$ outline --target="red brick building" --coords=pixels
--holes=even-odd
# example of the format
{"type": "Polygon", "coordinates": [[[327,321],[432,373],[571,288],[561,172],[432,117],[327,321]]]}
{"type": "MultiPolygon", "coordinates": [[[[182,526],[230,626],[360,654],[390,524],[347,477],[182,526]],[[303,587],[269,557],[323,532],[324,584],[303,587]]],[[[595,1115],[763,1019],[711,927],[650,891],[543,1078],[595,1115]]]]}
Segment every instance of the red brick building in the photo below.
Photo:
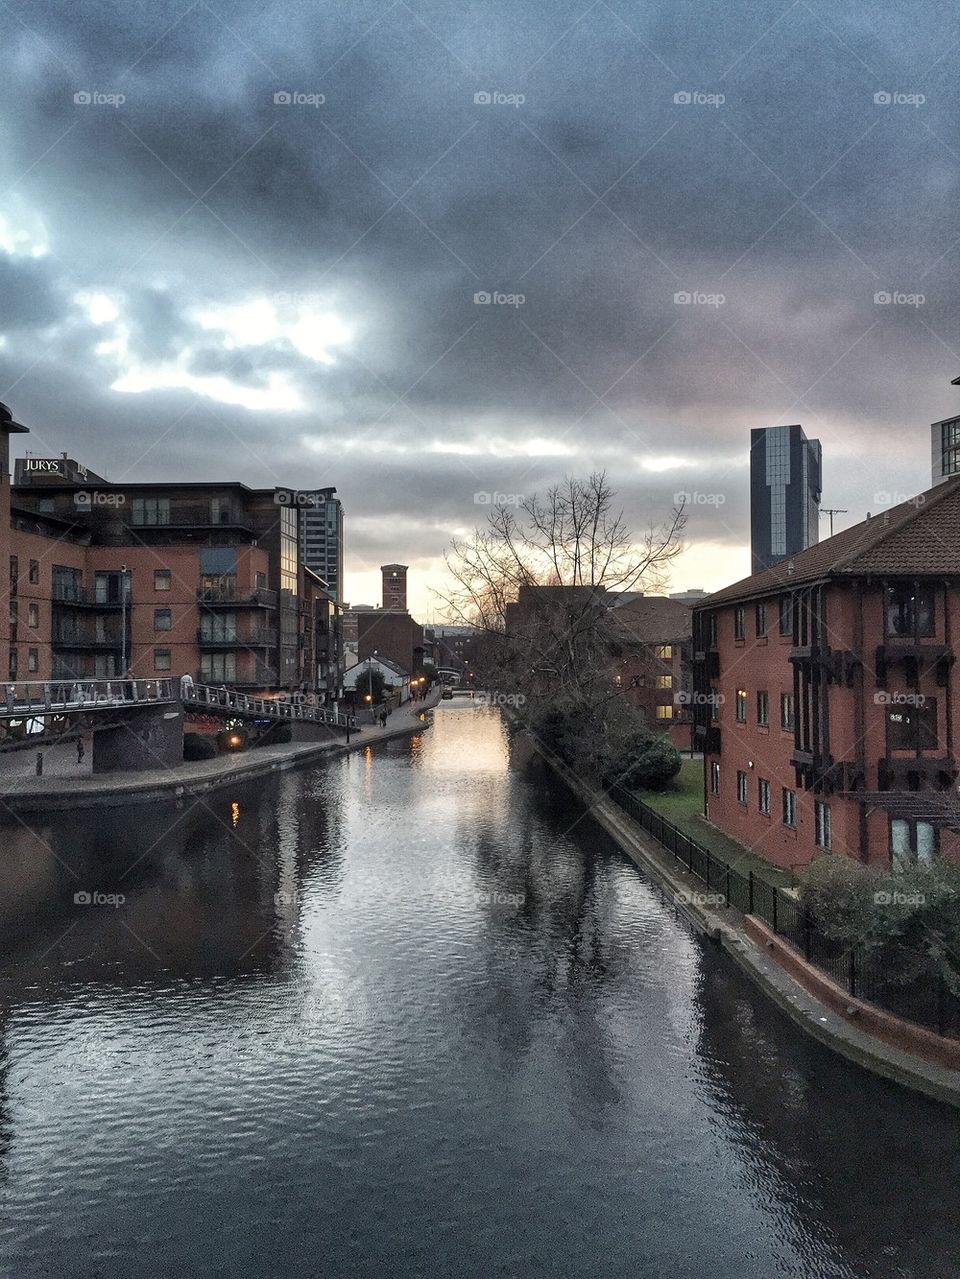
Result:
{"type": "Polygon", "coordinates": [[[304,688],[336,696],[342,681],[342,648],[337,609],[321,579],[304,566],[300,552],[298,507],[284,504],[275,490],[253,490],[240,483],[110,484],[66,459],[49,459],[51,467],[22,468],[24,483],[10,487],[9,435],[21,430],[5,409],[0,416],[0,569],[6,577],[0,634],[0,656],[8,680],[108,678],[129,669],[138,676],[191,674],[197,681],[263,690],[304,688]]]}
{"type": "Polygon", "coordinates": [[[704,751],[706,809],[709,820],[780,867],[804,865],[825,851],[842,853],[880,867],[902,867],[941,855],[960,860],[957,743],[960,728],[956,649],[960,635],[960,479],[955,479],[706,598],[694,612],[694,737],[704,751]]]}
{"type": "Polygon", "coordinates": [[[632,593],[622,602],[617,602],[615,594],[611,596],[614,620],[622,637],[622,656],[617,660],[615,677],[626,699],[680,749],[691,749],[693,720],[691,701],[692,677],[692,611],[687,603],[665,597],[632,593]]]}

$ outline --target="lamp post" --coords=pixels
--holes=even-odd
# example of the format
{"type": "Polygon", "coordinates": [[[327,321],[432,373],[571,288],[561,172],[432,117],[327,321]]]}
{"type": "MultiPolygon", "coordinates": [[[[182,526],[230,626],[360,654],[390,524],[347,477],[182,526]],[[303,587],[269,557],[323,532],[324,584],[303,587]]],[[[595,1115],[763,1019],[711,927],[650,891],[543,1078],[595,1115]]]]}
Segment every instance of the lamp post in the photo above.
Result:
{"type": "Polygon", "coordinates": [[[368,658],[368,699],[370,702],[372,711],[372,704],[373,682],[372,680],[373,670],[371,663],[377,656],[379,650],[374,650],[371,658],[368,658]]]}
{"type": "Polygon", "coordinates": [[[127,609],[129,600],[130,570],[124,563],[120,568],[121,620],[121,678],[125,677],[127,672],[128,657],[127,652],[127,609]]]}

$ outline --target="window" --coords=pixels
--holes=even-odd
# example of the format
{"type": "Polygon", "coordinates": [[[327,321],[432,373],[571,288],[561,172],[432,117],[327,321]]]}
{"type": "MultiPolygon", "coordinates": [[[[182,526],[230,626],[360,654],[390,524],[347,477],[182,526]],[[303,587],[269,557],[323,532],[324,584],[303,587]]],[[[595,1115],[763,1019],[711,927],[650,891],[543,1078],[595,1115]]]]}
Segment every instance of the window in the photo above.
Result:
{"type": "Polygon", "coordinates": [[[783,816],[783,824],[788,827],[795,828],[796,824],[796,795],[794,791],[784,787],[782,808],[783,816]]]}
{"type": "Polygon", "coordinates": [[[28,624],[30,628],[35,629],[39,628],[39,606],[35,603],[30,602],[28,606],[28,624]]]}
{"type": "Polygon", "coordinates": [[[779,601],[779,632],[781,636],[791,636],[794,630],[793,621],[793,601],[791,596],[787,595],[782,595],[779,601]]]}
{"type": "Polygon", "coordinates": [[[14,555],[10,557],[9,566],[10,564],[10,589],[12,594],[16,594],[18,588],[19,574],[19,566],[18,557],[14,555]]]}
{"type": "Polygon", "coordinates": [[[739,688],[736,692],[736,719],[738,723],[746,723],[746,715],[747,691],[739,688]]]}
{"type": "Polygon", "coordinates": [[[169,671],[171,668],[171,650],[156,648],[154,651],[154,670],[159,671],[169,671]]]}
{"type": "MultiPolygon", "coordinates": [[[[658,659],[665,660],[671,660],[673,655],[673,649],[671,645],[659,645],[655,647],[655,655],[658,659]]],[[[458,647],[461,642],[462,641],[458,641],[458,647]]]]}
{"type": "Polygon", "coordinates": [[[257,571],[255,575],[255,590],[261,590],[266,588],[266,573],[257,571]]]}
{"type": "Polygon", "coordinates": [[[738,606],[734,611],[734,636],[735,640],[742,641],[745,637],[745,614],[743,606],[738,606]]]}
{"type": "Polygon", "coordinates": [[[673,675],[658,675],[656,678],[656,687],[659,689],[672,689],[673,685],[673,675]]]}
{"type": "Polygon", "coordinates": [[[154,591],[169,591],[171,588],[171,571],[167,569],[158,569],[154,571],[154,591]]]}
{"type": "Polygon", "coordinates": [[[30,559],[29,564],[28,576],[30,584],[39,584],[40,580],[40,564],[38,560],[30,559]]]}
{"type": "Polygon", "coordinates": [[[232,683],[236,681],[236,674],[235,653],[207,653],[201,655],[201,678],[203,682],[220,684],[225,683],[232,683]]]}
{"type": "Polygon", "coordinates": [[[905,870],[913,866],[929,864],[934,860],[937,852],[937,831],[930,823],[909,819],[892,819],[890,826],[891,865],[893,870],[905,870]]]}
{"type": "Polygon", "coordinates": [[[154,610],[154,631],[167,631],[171,630],[172,624],[172,614],[170,609],[166,608],[159,608],[154,610]]]}
{"type": "Polygon", "coordinates": [[[10,649],[8,657],[8,674],[10,679],[17,679],[17,649],[10,649]]]}
{"type": "Polygon", "coordinates": [[[780,704],[781,726],[785,731],[793,731],[795,725],[794,704],[794,695],[791,693],[782,693],[780,697],[780,704]]]}
{"type": "Polygon", "coordinates": [[[717,647],[718,641],[718,623],[716,613],[710,613],[708,625],[709,647],[713,648],[717,647]]]}
{"type": "Polygon", "coordinates": [[[132,503],[131,520],[132,525],[151,526],[170,524],[170,502],[168,498],[135,498],[132,503]]]}
{"type": "Polygon", "coordinates": [[[39,651],[36,647],[28,649],[27,666],[29,672],[37,672],[39,668],[39,651]]]}
{"type": "Polygon", "coordinates": [[[215,524],[226,523],[229,518],[229,512],[226,499],[219,497],[212,497],[210,500],[210,523],[215,524]]]}
{"type": "Polygon", "coordinates": [[[937,698],[911,695],[921,700],[919,704],[894,703],[887,706],[887,750],[934,750],[938,748],[937,698]]]}
{"type": "Polygon", "coordinates": [[[740,804],[746,806],[748,802],[748,791],[747,774],[743,771],[738,770],[737,775],[737,799],[740,804]]]}
{"type": "Polygon", "coordinates": [[[935,632],[934,591],[932,586],[914,583],[888,585],[886,592],[886,635],[891,637],[919,635],[932,636],[935,632]]]}
{"type": "Polygon", "coordinates": [[[758,638],[766,636],[767,632],[767,612],[765,603],[757,603],[755,610],[755,617],[756,635],[758,638]]]}
{"type": "Polygon", "coordinates": [[[236,614],[230,611],[221,613],[217,612],[206,612],[201,615],[201,641],[228,642],[236,640],[237,636],[236,614]]]}
{"type": "Polygon", "coordinates": [[[769,726],[769,701],[767,691],[757,691],[757,723],[761,726],[769,726]]]}
{"type": "Polygon", "coordinates": [[[673,720],[673,704],[656,705],[655,712],[656,718],[662,720],[673,720]]]}
{"type": "Polygon", "coordinates": [[[817,801],[815,805],[816,827],[816,842],[818,846],[828,851],[832,849],[832,816],[830,806],[823,801],[817,801]]]}
{"type": "Polygon", "coordinates": [[[711,793],[716,796],[720,796],[720,764],[716,761],[711,761],[711,793]]]}
{"type": "Polygon", "coordinates": [[[758,779],[758,792],[759,812],[763,815],[770,816],[770,782],[764,779],[758,779]]]}

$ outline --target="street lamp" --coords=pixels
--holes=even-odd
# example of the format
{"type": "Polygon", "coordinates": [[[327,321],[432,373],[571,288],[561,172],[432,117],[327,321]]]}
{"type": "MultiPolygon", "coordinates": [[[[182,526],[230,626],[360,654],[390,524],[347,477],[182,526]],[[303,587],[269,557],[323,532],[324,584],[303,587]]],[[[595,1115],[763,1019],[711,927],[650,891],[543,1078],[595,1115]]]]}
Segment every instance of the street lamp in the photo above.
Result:
{"type": "Polygon", "coordinates": [[[125,676],[127,671],[127,615],[128,597],[131,571],[126,564],[121,564],[120,571],[121,617],[121,677],[125,676]]]}

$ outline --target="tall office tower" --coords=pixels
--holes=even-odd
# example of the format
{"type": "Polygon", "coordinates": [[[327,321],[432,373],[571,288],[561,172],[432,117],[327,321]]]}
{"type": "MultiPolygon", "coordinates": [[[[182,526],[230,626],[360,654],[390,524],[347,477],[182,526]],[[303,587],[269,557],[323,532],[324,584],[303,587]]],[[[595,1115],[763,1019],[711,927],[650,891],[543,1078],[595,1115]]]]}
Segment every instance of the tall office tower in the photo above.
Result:
{"type": "MultiPolygon", "coordinates": [[[[960,473],[960,417],[954,416],[931,425],[932,483],[935,485],[952,476],[960,473]]],[[[952,380],[951,385],[960,387],[960,377],[952,380]]]]}
{"type": "Polygon", "coordinates": [[[400,564],[389,564],[381,567],[382,579],[382,609],[407,612],[407,566],[400,564]]]}
{"type": "Polygon", "coordinates": [[[330,593],[339,606],[343,603],[344,518],[342,504],[336,496],[336,487],[309,492],[310,502],[301,506],[301,553],[305,564],[326,581],[330,593]]]}
{"type": "Polygon", "coordinates": [[[807,440],[800,424],[755,429],[751,431],[750,468],[751,500],[751,572],[755,573],[785,560],[819,540],[819,508],[821,493],[821,446],[819,440],[807,440]]]}

